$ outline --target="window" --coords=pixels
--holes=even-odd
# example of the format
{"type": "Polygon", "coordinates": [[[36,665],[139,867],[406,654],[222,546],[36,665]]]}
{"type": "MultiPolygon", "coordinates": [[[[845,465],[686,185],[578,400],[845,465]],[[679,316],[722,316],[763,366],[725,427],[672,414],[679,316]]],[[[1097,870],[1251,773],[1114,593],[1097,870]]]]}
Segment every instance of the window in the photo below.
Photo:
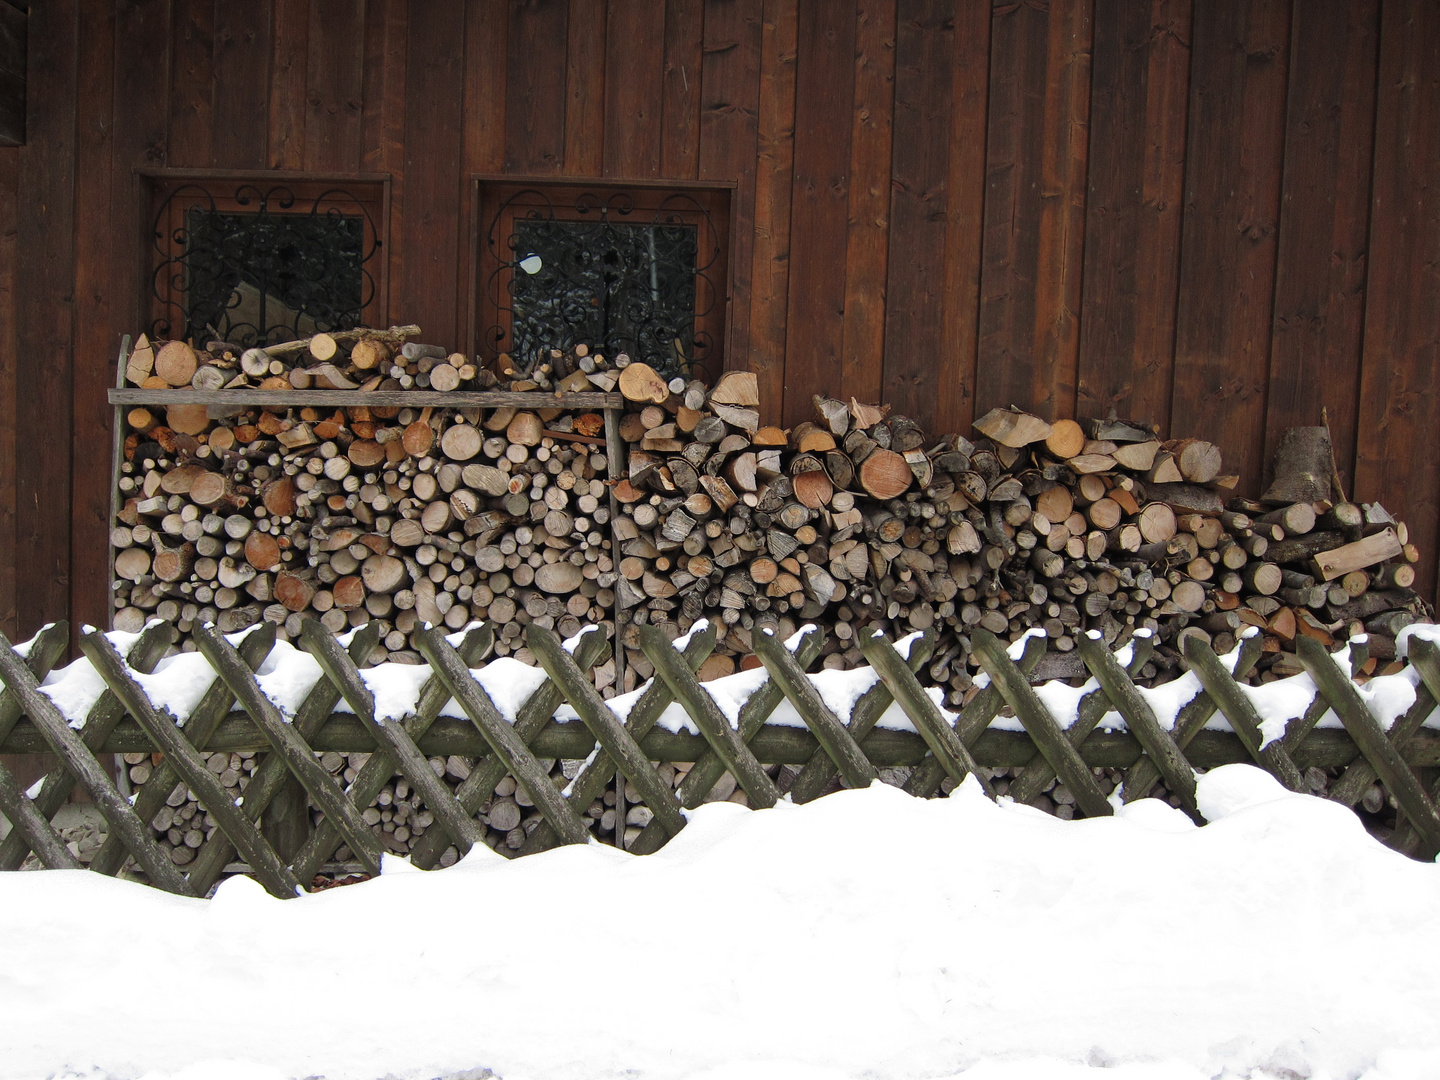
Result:
{"type": "Polygon", "coordinates": [[[613,356],[623,351],[667,374],[719,374],[723,361],[730,191],[715,188],[581,187],[571,183],[479,181],[480,227],[476,308],[477,351],[487,360],[506,352],[526,367],[549,349],[584,343],[613,356]]]}
{"type": "Polygon", "coordinates": [[[382,244],[384,182],[331,183],[322,179],[284,178],[271,174],[256,180],[159,176],[151,178],[150,196],[154,223],[151,273],[152,337],[218,338],[240,346],[263,345],[383,320],[382,288],[372,269],[385,261],[375,257],[382,244]]]}

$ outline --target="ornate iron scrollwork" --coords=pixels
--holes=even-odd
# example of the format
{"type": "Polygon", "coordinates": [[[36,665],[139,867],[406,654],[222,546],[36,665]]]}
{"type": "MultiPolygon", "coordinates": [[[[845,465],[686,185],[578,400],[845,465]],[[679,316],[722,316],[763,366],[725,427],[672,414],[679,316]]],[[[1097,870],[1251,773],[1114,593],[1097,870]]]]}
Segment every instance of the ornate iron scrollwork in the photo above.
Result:
{"type": "Polygon", "coordinates": [[[169,191],[156,213],[152,237],[159,260],[152,277],[152,293],[161,313],[150,326],[151,336],[204,338],[213,333],[238,346],[264,345],[358,325],[375,292],[375,282],[366,265],[379,248],[375,224],[366,205],[342,189],[329,189],[301,199],[290,186],[278,185],[264,189],[245,182],[226,195],[218,195],[203,185],[188,183],[169,191]]]}
{"type": "Polygon", "coordinates": [[[719,291],[711,275],[722,257],[708,209],[689,194],[674,193],[641,210],[626,192],[582,192],[561,209],[546,191],[530,188],[510,194],[493,215],[485,234],[493,267],[485,286],[498,319],[485,331],[485,343],[497,352],[507,352],[526,367],[545,350],[585,343],[612,355],[624,352],[668,375],[689,375],[711,358],[716,344],[700,323],[719,301],[719,291]]]}

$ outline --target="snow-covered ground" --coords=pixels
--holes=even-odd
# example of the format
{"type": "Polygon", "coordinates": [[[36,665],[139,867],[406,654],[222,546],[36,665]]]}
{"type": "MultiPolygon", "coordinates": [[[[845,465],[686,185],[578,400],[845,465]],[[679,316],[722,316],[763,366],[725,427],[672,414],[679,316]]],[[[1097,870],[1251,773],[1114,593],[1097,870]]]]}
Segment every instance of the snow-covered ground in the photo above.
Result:
{"type": "Polygon", "coordinates": [[[601,846],[562,849],[512,862],[481,848],[451,869],[424,874],[393,862],[381,879],[288,901],[273,900],[250,879],[231,879],[206,903],[83,872],[0,874],[0,1079],[148,1077],[152,1080],[499,1077],[509,1080],[888,1080],[959,1077],[969,1080],[1195,1080],[1211,1077],[1433,1080],[1440,1072],[1440,867],[1409,861],[1373,842],[1346,808],[1286,792],[1258,769],[1230,765],[1199,780],[1205,828],[1157,801],[1136,802],[1109,819],[1063,822],[1024,806],[991,804],[968,782],[947,799],[917,800],[884,785],[757,813],[729,803],[706,804],[662,853],[637,858],[601,846]]]}

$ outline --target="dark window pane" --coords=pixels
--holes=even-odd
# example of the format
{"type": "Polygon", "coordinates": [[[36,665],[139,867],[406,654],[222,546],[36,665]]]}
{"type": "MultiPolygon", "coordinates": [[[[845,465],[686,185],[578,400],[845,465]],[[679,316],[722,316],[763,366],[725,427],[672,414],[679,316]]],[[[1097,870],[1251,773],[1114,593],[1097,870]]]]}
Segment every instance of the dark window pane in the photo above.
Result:
{"type": "Polygon", "coordinates": [[[512,355],[527,365],[544,350],[585,343],[613,356],[623,351],[669,375],[685,373],[694,356],[698,232],[696,226],[682,223],[644,224],[517,219],[510,241],[515,267],[512,287],[512,355]]]}

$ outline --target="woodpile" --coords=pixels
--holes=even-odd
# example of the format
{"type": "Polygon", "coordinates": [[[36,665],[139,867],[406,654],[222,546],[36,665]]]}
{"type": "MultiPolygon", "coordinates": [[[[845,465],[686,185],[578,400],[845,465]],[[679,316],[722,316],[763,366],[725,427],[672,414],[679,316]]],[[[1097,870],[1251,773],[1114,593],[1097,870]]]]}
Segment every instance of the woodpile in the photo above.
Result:
{"type": "Polygon", "coordinates": [[[626,651],[626,684],[650,674],[634,628],[649,621],[677,634],[701,617],[717,619],[727,628],[709,672],[722,674],[750,653],[750,635],[758,624],[786,633],[811,620],[827,629],[826,665],[850,667],[864,663],[854,642],[861,627],[877,624],[891,639],[936,626],[941,638],[927,675],[959,703],[971,687],[970,631],[977,626],[1013,640],[1037,628],[1050,638],[1050,652],[1035,677],[1084,677],[1076,635],[1099,630],[1108,645],[1122,644],[1140,627],[1156,632],[1160,645],[1140,680],[1161,682],[1179,673],[1181,638],[1199,634],[1224,653],[1247,625],[1263,630],[1266,654],[1256,678],[1294,673],[1293,642],[1302,633],[1327,641],[1367,632],[1377,661],[1391,658],[1395,633],[1428,610],[1410,588],[1419,554],[1381,506],[1352,504],[1333,486],[1327,434],[1305,430],[1282,449],[1266,502],[1231,497],[1239,477],[1224,474],[1221,448],[1200,439],[1161,440],[1150,425],[1118,420],[1050,423],[1016,409],[996,409],[975,421],[978,438],[928,436],[918,425],[881,407],[815,397],[815,418],[788,431],[762,426],[753,375],[732,371],[710,391],[696,383],[665,389],[628,369],[619,386],[633,404],[619,430],[628,447],[628,476],[615,487],[622,508],[616,530],[621,639],[626,651]],[[1314,490],[1316,447],[1324,447],[1323,493],[1314,490]]]}

